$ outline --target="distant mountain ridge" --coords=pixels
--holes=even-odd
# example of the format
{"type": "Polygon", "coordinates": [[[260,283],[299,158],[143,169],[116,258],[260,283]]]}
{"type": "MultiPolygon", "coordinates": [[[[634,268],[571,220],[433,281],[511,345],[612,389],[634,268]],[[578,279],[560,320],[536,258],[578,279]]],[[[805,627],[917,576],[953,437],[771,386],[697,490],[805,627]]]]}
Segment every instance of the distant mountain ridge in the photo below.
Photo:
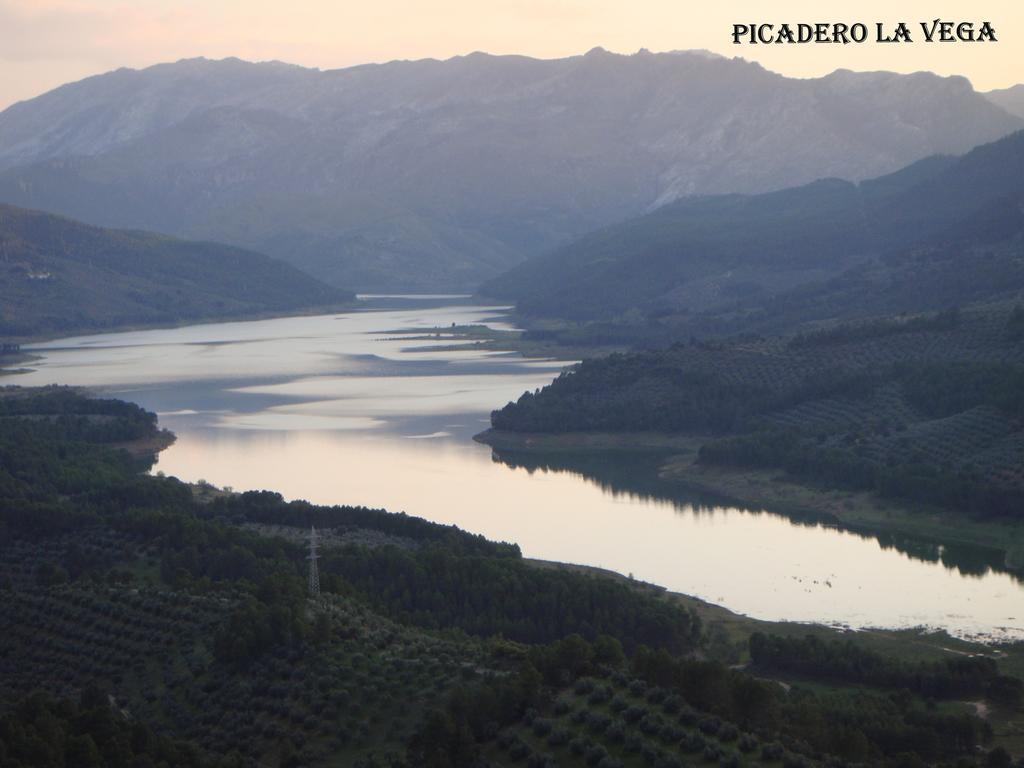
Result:
{"type": "Polygon", "coordinates": [[[779,330],[789,325],[866,312],[926,311],[961,302],[987,300],[1001,292],[1024,290],[1020,243],[1024,235],[1024,130],[975,149],[960,158],[936,155],[890,175],[856,184],[834,179],[761,195],[725,195],[680,200],[641,217],[597,231],[549,255],[532,259],[481,287],[484,294],[514,301],[523,314],[583,321],[607,320],[632,314],[655,319],[675,317],[690,330],[709,333],[779,330]]]}
{"type": "Polygon", "coordinates": [[[353,296],[324,284],[286,264],[257,253],[215,243],[190,242],[144,232],[102,229],[45,213],[0,205],[0,337],[20,337],[88,331],[102,331],[130,325],[172,324],[191,320],[236,317],[248,314],[293,311],[319,306],[339,306],[353,296]]]}
{"type": "Polygon", "coordinates": [[[445,60],[401,61],[324,72],[285,64],[192,59],[136,71],[123,69],[68,85],[0,112],[0,201],[62,213],[104,226],[133,227],[225,242],[270,253],[335,284],[366,290],[464,289],[597,227],[691,194],[770,191],[830,176],[856,180],[884,174],[933,153],[960,153],[1024,126],[1024,122],[980,95],[963,78],[840,71],[818,79],[788,79],[752,63],[701,52],[619,55],[596,49],[583,56],[551,60],[477,54],[445,60]]]}
{"type": "Polygon", "coordinates": [[[990,101],[1011,114],[1024,118],[1024,84],[1018,84],[1008,88],[990,91],[984,94],[990,101]]]}

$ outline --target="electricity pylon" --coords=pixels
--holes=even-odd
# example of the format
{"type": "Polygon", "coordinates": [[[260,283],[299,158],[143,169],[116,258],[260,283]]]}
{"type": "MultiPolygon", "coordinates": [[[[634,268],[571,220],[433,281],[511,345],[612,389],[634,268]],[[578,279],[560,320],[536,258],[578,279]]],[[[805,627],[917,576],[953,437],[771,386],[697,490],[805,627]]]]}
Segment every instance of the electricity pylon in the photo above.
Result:
{"type": "Polygon", "coordinates": [[[317,537],[315,527],[311,527],[310,540],[310,552],[308,558],[310,562],[309,571],[309,592],[312,597],[319,597],[320,593],[320,585],[318,567],[317,537]]]}

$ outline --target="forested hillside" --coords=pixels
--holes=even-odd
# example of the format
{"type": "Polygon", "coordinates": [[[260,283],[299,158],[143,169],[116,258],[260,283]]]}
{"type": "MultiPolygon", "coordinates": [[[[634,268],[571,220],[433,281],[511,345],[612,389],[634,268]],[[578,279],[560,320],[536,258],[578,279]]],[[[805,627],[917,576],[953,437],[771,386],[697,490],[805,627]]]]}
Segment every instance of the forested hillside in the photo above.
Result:
{"type": "Polygon", "coordinates": [[[286,264],[257,253],[214,243],[190,242],[144,232],[102,229],[53,215],[0,205],[0,337],[17,337],[110,329],[132,325],[171,324],[194,320],[291,311],[342,304],[353,295],[324,284],[286,264]]]}
{"type": "Polygon", "coordinates": [[[833,486],[870,489],[898,498],[941,506],[976,515],[1021,515],[1024,499],[1024,304],[1002,303],[829,326],[796,335],[777,337],[745,336],[724,341],[679,343],[665,350],[620,354],[586,361],[537,393],[528,393],[491,416],[497,430],[524,432],[623,431],[675,431],[706,436],[699,461],[723,466],[782,468],[796,476],[833,486]]]}
{"type": "Polygon", "coordinates": [[[1021,683],[996,661],[884,663],[857,646],[825,646],[809,658],[793,640],[756,634],[749,639],[757,676],[702,658],[705,642],[697,616],[658,589],[573,570],[537,567],[521,559],[518,548],[407,516],[371,509],[288,503],[272,492],[233,494],[138,473],[150,463],[115,447],[132,438],[152,438],[156,418],[136,407],[60,389],[0,391],[0,766],[388,766],[407,768],[491,766],[830,766],[849,761],[878,765],[995,765],[1007,755],[986,723],[956,697],[975,695],[1011,718],[1021,705],[1021,683]],[[308,596],[306,540],[311,524],[322,532],[321,596],[308,596]],[[814,685],[781,686],[765,677],[795,665],[814,685]]]}

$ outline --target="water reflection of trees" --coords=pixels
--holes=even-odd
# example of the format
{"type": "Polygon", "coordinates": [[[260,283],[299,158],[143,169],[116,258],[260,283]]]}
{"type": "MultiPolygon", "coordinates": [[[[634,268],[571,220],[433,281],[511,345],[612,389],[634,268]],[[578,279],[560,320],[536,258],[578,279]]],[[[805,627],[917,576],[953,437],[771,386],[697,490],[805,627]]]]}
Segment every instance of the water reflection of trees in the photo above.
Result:
{"type": "Polygon", "coordinates": [[[874,532],[842,525],[829,515],[799,515],[772,510],[743,507],[726,497],[688,488],[677,482],[670,482],[658,477],[658,468],[669,453],[653,450],[648,452],[604,450],[586,451],[526,451],[511,449],[492,449],[492,460],[514,469],[523,469],[530,473],[539,472],[566,473],[582,478],[616,498],[671,504],[681,514],[704,515],[718,513],[725,509],[738,510],[748,514],[770,514],[800,525],[834,527],[877,542],[882,549],[897,551],[910,558],[929,563],[938,563],[964,576],[979,577],[990,571],[1005,572],[1022,581],[1021,574],[1006,567],[1006,555],[1002,550],[976,545],[927,539],[895,532],[874,532]]]}

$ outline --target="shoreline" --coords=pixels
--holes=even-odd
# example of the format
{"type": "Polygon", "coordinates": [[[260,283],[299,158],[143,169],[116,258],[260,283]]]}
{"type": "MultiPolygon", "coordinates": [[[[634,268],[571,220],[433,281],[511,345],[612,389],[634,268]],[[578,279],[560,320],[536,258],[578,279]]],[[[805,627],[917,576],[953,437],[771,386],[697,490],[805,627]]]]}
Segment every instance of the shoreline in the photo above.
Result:
{"type": "MultiPolygon", "coordinates": [[[[665,483],[667,489],[684,486],[737,502],[740,506],[764,506],[783,513],[806,514],[812,510],[794,505],[790,507],[778,498],[767,498],[749,491],[762,487],[757,485],[745,488],[735,485],[744,473],[732,473],[732,478],[708,473],[692,461],[705,438],[701,436],[658,433],[576,433],[560,435],[507,433],[488,430],[473,436],[473,440],[497,448],[554,453],[575,453],[581,451],[627,451],[650,455],[659,480],[665,483]]],[[[709,625],[722,628],[718,634],[734,643],[738,638],[759,630],[792,634],[823,633],[830,637],[841,637],[850,632],[857,632],[858,636],[879,636],[889,638],[898,633],[904,642],[907,637],[920,635],[923,630],[901,629],[844,629],[820,623],[774,622],[749,617],[691,595],[671,592],[662,586],[635,581],[622,574],[591,566],[525,559],[530,565],[583,570],[628,583],[636,587],[654,591],[694,609],[709,625]]],[[[156,454],[173,444],[175,438],[168,430],[161,430],[159,434],[145,440],[113,447],[124,448],[135,455],[156,454]]],[[[827,516],[846,527],[862,531],[878,531],[880,522],[843,513],[842,509],[823,512],[820,507],[815,511],[817,517],[827,516]]],[[[920,535],[922,531],[906,526],[903,519],[882,520],[894,530],[920,535]]],[[[977,537],[958,535],[958,540],[992,546],[991,534],[977,537]]],[[[964,643],[973,648],[987,647],[941,633],[943,644],[964,643]]],[[[790,483],[780,483],[777,478],[765,477],[765,487],[789,489],[790,483]]],[[[471,326],[437,331],[460,331],[486,335],[481,328],[471,326]]],[[[273,315],[277,317],[313,316],[317,311],[311,310],[302,314],[273,315]]],[[[491,343],[515,341],[506,336],[491,343]]],[[[245,317],[213,322],[245,321],[245,317]]],[[[435,329],[415,329],[422,335],[435,329]]],[[[517,349],[506,346],[507,351],[523,353],[517,349]]],[[[495,332],[496,337],[509,332],[495,332]]],[[[903,510],[902,515],[916,514],[903,510]]]]}
{"type": "Polygon", "coordinates": [[[796,518],[811,519],[824,517],[853,532],[872,535],[891,533],[990,549],[1003,553],[1005,569],[1015,573],[1024,571],[1024,525],[1003,520],[973,520],[942,509],[908,506],[870,492],[815,487],[781,475],[778,471],[753,470],[735,471],[701,465],[676,456],[659,467],[659,476],[669,483],[676,483],[695,490],[713,493],[740,504],[757,506],[796,518]]]}
{"type": "Polygon", "coordinates": [[[186,327],[236,322],[243,322],[294,317],[306,317],[352,310],[357,308],[358,299],[351,302],[277,311],[251,312],[221,316],[209,316],[184,319],[175,322],[129,323],[122,325],[95,327],[86,326],[57,334],[53,333],[45,333],[10,338],[16,343],[20,343],[22,347],[59,340],[90,336],[152,330],[166,330],[186,327]]]}
{"type": "Polygon", "coordinates": [[[125,442],[109,444],[109,448],[124,450],[133,456],[141,458],[151,456],[155,458],[164,450],[176,442],[177,436],[168,429],[158,429],[156,433],[147,437],[125,442]]]}
{"type": "MultiPolygon", "coordinates": [[[[597,566],[525,557],[521,560],[529,567],[568,570],[589,574],[596,578],[610,579],[688,608],[699,616],[703,625],[706,641],[705,654],[736,666],[749,662],[748,643],[751,633],[760,632],[797,637],[812,635],[827,640],[856,638],[877,651],[910,660],[943,658],[953,654],[986,655],[1010,664],[1024,674],[1024,641],[1003,641],[993,638],[991,642],[959,638],[945,631],[926,627],[906,628],[865,627],[861,628],[842,627],[823,623],[760,619],[743,614],[696,596],[670,590],[665,586],[637,579],[619,572],[597,566]]],[[[176,436],[170,430],[160,429],[156,434],[145,439],[115,446],[123,448],[137,456],[156,455],[175,442],[176,436]]],[[[645,434],[646,441],[633,436],[634,450],[660,452],[667,446],[692,445],[696,438],[683,436],[645,434]]],[[[205,499],[224,493],[234,493],[201,482],[189,484],[197,498],[205,499]]],[[[474,440],[485,443],[484,432],[474,436],[474,440]]],[[[592,441],[597,444],[609,442],[595,435],[592,441]]],[[[562,441],[566,450],[571,450],[573,441],[562,441]]]]}
{"type": "MultiPolygon", "coordinates": [[[[169,330],[189,327],[252,321],[283,319],[353,312],[381,312],[396,311],[402,307],[372,306],[377,297],[357,298],[341,304],[315,306],[292,310],[253,312],[221,316],[204,316],[172,322],[136,323],[97,327],[86,326],[59,333],[45,333],[9,338],[24,347],[65,339],[152,330],[169,330]]],[[[467,326],[428,328],[392,329],[381,332],[398,335],[421,333],[420,339],[410,337],[409,341],[430,340],[434,337],[422,335],[437,332],[451,334],[453,338],[465,338],[473,344],[452,345],[452,349],[480,348],[521,354],[525,357],[549,356],[551,350],[559,350],[560,346],[533,342],[524,344],[517,338],[507,338],[521,335],[522,331],[495,330],[482,326],[467,326]]],[[[39,355],[24,351],[0,358],[0,375],[19,373],[24,371],[7,369],[6,365],[28,362],[39,359],[39,355]]],[[[449,346],[425,346],[423,350],[448,351],[449,346]]],[[[492,307],[485,303],[469,302],[466,306],[492,307]]],[[[507,304],[492,305],[495,310],[508,310],[507,304]]],[[[500,317],[512,318],[512,312],[501,312],[500,317]]],[[[435,301],[435,297],[427,296],[422,301],[435,301]]],[[[596,347],[589,354],[602,353],[596,347]]],[[[408,301],[417,301],[414,295],[410,295],[408,301]]]]}
{"type": "Polygon", "coordinates": [[[625,452],[651,455],[653,469],[667,496],[674,490],[688,490],[718,498],[723,502],[751,509],[761,509],[794,519],[835,525],[862,535],[901,534],[938,543],[950,543],[985,548],[1002,554],[1007,571],[1018,573],[1024,568],[1024,525],[1002,520],[981,521],[964,518],[945,510],[905,505],[869,492],[815,487],[783,476],[776,470],[735,470],[701,465],[696,462],[697,451],[706,438],[702,436],[661,433],[512,433],[489,429],[474,436],[474,440],[495,449],[552,455],[586,452],[625,452]]]}
{"type": "Polygon", "coordinates": [[[749,662],[746,643],[754,632],[801,638],[811,635],[823,640],[847,640],[855,638],[878,651],[909,660],[925,658],[947,658],[951,655],[983,655],[1014,663],[1024,670],[1024,641],[1011,642],[994,640],[987,642],[956,637],[943,630],[921,626],[900,628],[872,627],[855,628],[814,622],[762,619],[738,613],[726,607],[695,596],[669,590],[663,586],[640,580],[602,567],[524,557],[523,562],[532,567],[571,571],[589,574],[594,577],[611,579],[640,591],[656,595],[694,611],[701,619],[708,645],[705,651],[709,657],[739,665],[749,662]]]}
{"type": "Polygon", "coordinates": [[[15,368],[9,367],[31,363],[36,360],[41,359],[40,355],[21,352],[15,354],[0,356],[0,377],[7,376],[11,376],[31,372],[33,368],[23,367],[15,368]]]}

